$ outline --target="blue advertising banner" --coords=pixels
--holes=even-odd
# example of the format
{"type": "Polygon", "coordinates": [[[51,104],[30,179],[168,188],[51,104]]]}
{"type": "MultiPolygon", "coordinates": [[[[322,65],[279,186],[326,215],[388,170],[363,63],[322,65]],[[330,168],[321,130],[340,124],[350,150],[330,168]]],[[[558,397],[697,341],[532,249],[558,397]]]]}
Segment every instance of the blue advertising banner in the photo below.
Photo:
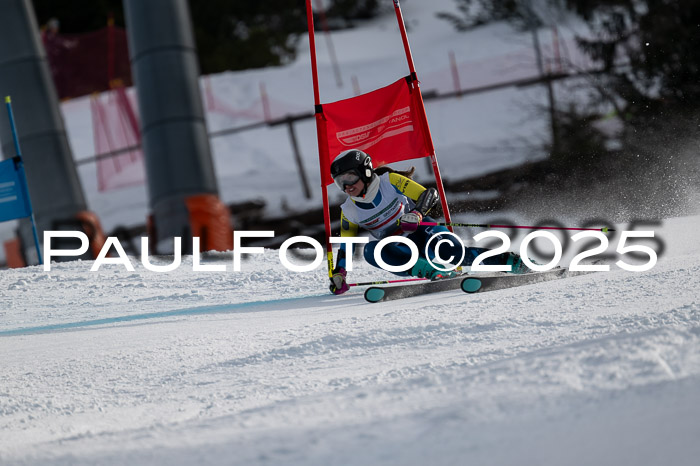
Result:
{"type": "Polygon", "coordinates": [[[28,201],[28,196],[26,192],[26,188],[22,182],[24,169],[22,164],[14,159],[9,159],[4,161],[0,162],[0,222],[21,218],[28,217],[32,214],[32,210],[28,201]]]}

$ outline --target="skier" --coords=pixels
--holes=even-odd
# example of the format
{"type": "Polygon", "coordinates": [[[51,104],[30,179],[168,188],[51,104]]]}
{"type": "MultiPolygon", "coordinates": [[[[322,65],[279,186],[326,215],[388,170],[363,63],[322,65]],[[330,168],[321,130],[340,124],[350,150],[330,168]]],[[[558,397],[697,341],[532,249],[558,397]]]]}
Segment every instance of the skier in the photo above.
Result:
{"type": "MultiPolygon", "coordinates": [[[[454,276],[455,271],[445,272],[435,268],[427,259],[434,261],[437,252],[433,249],[439,243],[442,236],[432,241],[426,257],[426,243],[434,236],[450,232],[445,226],[420,225],[422,221],[435,222],[427,213],[440,201],[436,188],[427,189],[410,178],[414,170],[399,172],[387,167],[373,169],[371,157],[361,150],[351,149],[340,153],[331,164],[331,175],[335,183],[348,197],[341,207],[341,237],[357,236],[360,228],[368,231],[374,239],[364,246],[364,259],[374,267],[380,267],[375,260],[374,253],[379,241],[389,236],[400,235],[412,240],[417,247],[420,255],[416,263],[410,270],[396,273],[397,275],[427,278],[432,280],[454,276]]],[[[462,256],[462,246],[449,239],[440,246],[440,258],[454,257],[454,265],[469,266],[478,255],[488,250],[483,248],[464,247],[464,258],[461,263],[457,263],[462,256]]],[[[337,259],[337,266],[332,272],[330,291],[337,295],[349,290],[345,268],[347,253],[345,244],[341,244],[337,259]]],[[[392,242],[382,248],[381,257],[387,265],[398,266],[408,263],[412,253],[406,244],[392,242]]],[[[482,263],[489,265],[512,265],[512,273],[524,273],[529,271],[517,254],[510,252],[486,258],[482,263]]]]}

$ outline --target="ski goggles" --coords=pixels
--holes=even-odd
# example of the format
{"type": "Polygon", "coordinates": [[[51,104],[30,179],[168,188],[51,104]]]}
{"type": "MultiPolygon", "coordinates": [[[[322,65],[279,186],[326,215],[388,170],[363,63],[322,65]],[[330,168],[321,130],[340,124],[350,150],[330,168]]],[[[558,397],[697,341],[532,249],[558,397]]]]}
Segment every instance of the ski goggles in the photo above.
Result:
{"type": "Polygon", "coordinates": [[[352,171],[348,171],[337,175],[334,179],[335,184],[342,190],[340,191],[345,191],[346,187],[352,185],[356,183],[360,180],[360,176],[356,172],[352,171]]]}

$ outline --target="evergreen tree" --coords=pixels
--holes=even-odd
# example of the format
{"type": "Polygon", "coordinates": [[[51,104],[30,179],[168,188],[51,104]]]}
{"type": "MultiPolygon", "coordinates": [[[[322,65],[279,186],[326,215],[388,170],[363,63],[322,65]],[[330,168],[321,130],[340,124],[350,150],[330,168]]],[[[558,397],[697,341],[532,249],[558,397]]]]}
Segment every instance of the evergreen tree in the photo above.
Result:
{"type": "Polygon", "coordinates": [[[586,52],[602,66],[616,95],[625,102],[625,112],[635,120],[647,121],[649,116],[673,107],[684,113],[695,106],[700,93],[700,3],[695,0],[642,0],[633,2],[628,0],[569,0],[569,5],[585,19],[594,33],[594,39],[578,39],[586,52]]]}
{"type": "Polygon", "coordinates": [[[57,19],[60,24],[60,33],[67,34],[82,33],[96,30],[107,26],[108,19],[112,16],[117,26],[124,27],[124,15],[122,5],[122,0],[32,0],[33,5],[39,26],[44,26],[50,19],[57,19]]]}
{"type": "Polygon", "coordinates": [[[700,5],[697,0],[456,0],[460,14],[441,13],[441,17],[449,21],[459,30],[468,30],[495,21],[508,21],[521,30],[529,24],[546,24],[541,13],[547,9],[565,8],[581,17],[587,24],[592,34],[586,38],[577,38],[577,42],[598,66],[600,71],[590,82],[596,83],[589,88],[592,99],[585,109],[570,107],[564,112],[560,109],[558,113],[562,150],[567,150],[571,163],[581,155],[581,134],[589,141],[596,141],[594,154],[586,155],[599,161],[606,158],[602,137],[609,137],[603,134],[595,135],[595,119],[590,111],[591,104],[598,102],[602,106],[613,106],[624,127],[620,157],[641,157],[649,160],[663,157],[675,136],[686,137],[694,135],[697,124],[696,108],[700,95],[700,5]],[[528,23],[529,15],[537,16],[538,21],[528,23]],[[571,136],[571,141],[562,140],[571,136]]]}

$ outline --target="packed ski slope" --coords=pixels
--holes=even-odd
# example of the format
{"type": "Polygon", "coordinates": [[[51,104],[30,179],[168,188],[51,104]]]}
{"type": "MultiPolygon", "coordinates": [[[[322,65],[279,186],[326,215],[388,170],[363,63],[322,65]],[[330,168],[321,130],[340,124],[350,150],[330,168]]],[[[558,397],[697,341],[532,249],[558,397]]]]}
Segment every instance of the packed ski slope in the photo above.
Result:
{"type": "MultiPolygon", "coordinates": [[[[34,267],[0,273],[0,355],[0,464],[72,464],[282,464],[287,465],[372,464],[695,465],[700,454],[700,329],[700,245],[697,240],[700,216],[667,219],[654,233],[666,244],[657,266],[645,273],[630,273],[619,269],[514,289],[474,295],[452,292],[373,305],[365,303],[358,288],[339,298],[326,293],[324,272],[292,273],[280,266],[277,251],[269,250],[244,262],[240,272],[233,272],[230,254],[208,254],[203,262],[227,265],[227,272],[191,272],[191,256],[174,273],[147,272],[135,257],[135,272],[110,264],[91,274],[89,262],[55,263],[50,272],[34,267]]],[[[378,275],[361,261],[352,276],[360,280],[378,275]]]]}
{"type": "MultiPolygon", "coordinates": [[[[135,272],[109,265],[92,274],[90,262],[55,263],[49,273],[38,267],[0,271],[0,465],[162,464],[399,465],[445,464],[618,465],[696,465],[700,454],[700,292],[696,291],[700,271],[699,216],[664,219],[654,230],[665,246],[657,266],[645,273],[612,271],[473,296],[458,291],[373,305],[364,302],[359,288],[337,298],[327,293],[325,270],[296,274],[285,269],[272,249],[244,261],[241,272],[233,272],[232,253],[206,253],[202,262],[227,266],[226,272],[193,272],[191,256],[173,273],[148,272],[134,257],[135,272]]],[[[507,148],[539,140],[546,131],[546,120],[532,117],[534,106],[545,102],[542,90],[510,90],[426,105],[443,173],[452,178],[475,175],[526,161],[527,152],[507,148]]],[[[452,0],[404,1],[409,36],[424,89],[451,90],[447,54],[451,49],[464,66],[463,86],[482,84],[533,70],[528,35],[514,34],[501,24],[460,36],[433,13],[454,8],[452,0]]],[[[268,201],[267,213],[320,204],[320,192],[303,202],[284,127],[262,129],[211,141],[223,200],[229,203],[258,197],[268,201]]],[[[384,85],[407,73],[393,17],[386,15],[356,29],[333,34],[344,76],[357,75],[363,91],[384,85]]],[[[312,104],[309,66],[303,40],[298,61],[281,68],[218,75],[210,80],[212,87],[226,93],[235,108],[250,108],[262,80],[272,95],[303,111],[312,104]]],[[[90,208],[99,215],[106,229],[144,222],[148,195],[142,186],[98,194],[94,165],[81,165],[80,173],[90,208]]],[[[94,154],[88,99],[79,99],[61,106],[77,160],[94,154]]],[[[318,187],[314,123],[310,121],[298,124],[298,139],[312,185],[318,187]]],[[[349,97],[349,83],[337,90],[322,39],[318,41],[323,101],[349,97]]],[[[351,276],[358,281],[383,277],[361,260],[351,276]]],[[[207,114],[210,132],[245,123],[207,114]]],[[[585,214],[572,205],[570,216],[609,215],[605,208],[587,206],[585,214]]],[[[456,217],[457,221],[489,221],[478,217],[456,217]]],[[[541,204],[543,218],[550,206],[541,204]]]]}

